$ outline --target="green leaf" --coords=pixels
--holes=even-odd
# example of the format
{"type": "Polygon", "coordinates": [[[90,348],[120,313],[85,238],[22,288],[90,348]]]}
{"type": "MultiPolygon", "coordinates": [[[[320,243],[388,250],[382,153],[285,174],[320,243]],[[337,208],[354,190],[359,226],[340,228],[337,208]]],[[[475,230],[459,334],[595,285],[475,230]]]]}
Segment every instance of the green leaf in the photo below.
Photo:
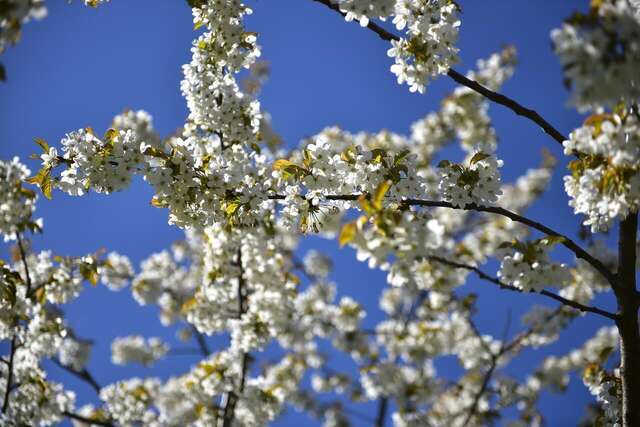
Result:
{"type": "Polygon", "coordinates": [[[312,159],[310,151],[306,149],[304,149],[303,152],[303,165],[308,169],[310,169],[312,165],[312,159]]]}
{"type": "Polygon", "coordinates": [[[51,165],[46,165],[38,171],[36,175],[27,179],[26,182],[31,184],[38,185],[42,192],[48,199],[52,199],[52,185],[53,183],[51,177],[51,165]]]}
{"type": "Polygon", "coordinates": [[[358,201],[362,209],[369,215],[374,215],[376,212],[376,210],[370,202],[368,198],[368,195],[364,194],[363,194],[359,196],[358,201]]]}
{"type": "Polygon", "coordinates": [[[225,211],[228,217],[229,217],[233,216],[240,206],[240,204],[238,201],[234,201],[227,204],[225,211]]]}
{"type": "Polygon", "coordinates": [[[119,136],[119,132],[115,129],[113,128],[109,128],[105,133],[103,139],[108,142],[113,142],[115,138],[116,138],[119,136]]]}
{"type": "Polygon", "coordinates": [[[438,163],[437,167],[439,168],[443,168],[451,166],[452,162],[448,160],[442,160],[438,163]]]}
{"type": "Polygon", "coordinates": [[[556,244],[565,242],[566,240],[567,239],[561,236],[554,235],[552,236],[550,235],[540,239],[540,243],[544,244],[545,245],[552,246],[556,244]]]}
{"type": "Polygon", "coordinates": [[[157,208],[164,208],[168,206],[167,202],[161,199],[156,196],[152,196],[154,197],[151,200],[151,205],[157,208]]]}
{"type": "Polygon", "coordinates": [[[392,182],[388,180],[386,180],[379,184],[375,191],[372,202],[372,207],[378,211],[382,209],[382,204],[385,196],[391,186],[392,182]]]}
{"type": "Polygon", "coordinates": [[[273,167],[274,170],[283,170],[287,167],[292,166],[296,166],[294,163],[288,160],[284,159],[279,159],[274,162],[273,167]]]}
{"type": "Polygon", "coordinates": [[[405,149],[395,155],[394,160],[394,165],[398,165],[400,163],[410,154],[410,150],[405,149]]]}
{"type": "Polygon", "coordinates": [[[470,160],[470,162],[469,162],[471,166],[487,158],[491,157],[491,155],[486,153],[481,152],[477,152],[470,160]]]}
{"type": "Polygon", "coordinates": [[[145,155],[162,159],[167,160],[169,160],[169,157],[165,152],[154,147],[147,147],[143,153],[145,155]]]}
{"type": "Polygon", "coordinates": [[[44,286],[42,286],[37,289],[36,288],[35,294],[36,300],[39,304],[44,305],[46,301],[46,290],[44,286]]]}
{"type": "Polygon", "coordinates": [[[383,163],[384,159],[385,158],[387,154],[386,150],[378,148],[371,150],[372,156],[372,162],[375,163],[383,163]]]}
{"type": "Polygon", "coordinates": [[[17,299],[17,291],[15,283],[9,282],[4,286],[2,288],[2,295],[3,299],[8,300],[10,304],[11,307],[15,306],[17,299]]]}
{"type": "Polygon", "coordinates": [[[25,197],[29,199],[32,199],[36,197],[36,193],[33,191],[24,187],[20,186],[19,190],[21,194],[25,197]]]}
{"type": "Polygon", "coordinates": [[[92,286],[96,286],[99,278],[97,271],[97,265],[94,263],[88,263],[84,262],[80,264],[79,270],[81,274],[84,279],[88,281],[92,286]]]}
{"type": "Polygon", "coordinates": [[[37,145],[39,145],[42,149],[44,153],[48,153],[50,148],[48,144],[44,139],[40,138],[36,138],[34,139],[37,145]]]}
{"type": "Polygon", "coordinates": [[[503,249],[510,248],[514,246],[514,243],[511,241],[505,241],[501,243],[500,243],[497,248],[499,249],[503,249]]]}
{"type": "Polygon", "coordinates": [[[357,234],[357,227],[356,222],[349,222],[351,223],[344,224],[340,232],[339,237],[339,243],[340,247],[343,247],[354,239],[357,234]]]}
{"type": "Polygon", "coordinates": [[[273,170],[282,170],[284,178],[288,178],[292,176],[299,179],[310,174],[309,170],[299,166],[292,162],[288,160],[284,159],[280,159],[273,163],[273,170]]]}
{"type": "Polygon", "coordinates": [[[354,146],[350,146],[348,147],[340,153],[340,159],[352,165],[355,164],[357,152],[354,146]]]}

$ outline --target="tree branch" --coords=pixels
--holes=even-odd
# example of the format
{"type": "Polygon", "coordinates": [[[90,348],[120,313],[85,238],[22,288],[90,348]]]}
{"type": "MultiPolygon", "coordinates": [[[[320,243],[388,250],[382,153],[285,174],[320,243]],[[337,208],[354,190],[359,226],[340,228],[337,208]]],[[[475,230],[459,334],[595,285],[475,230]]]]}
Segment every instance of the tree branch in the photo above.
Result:
{"type": "Polygon", "coordinates": [[[388,398],[386,397],[381,397],[379,400],[377,414],[375,422],[375,427],[384,427],[385,420],[388,407],[388,398]]]}
{"type": "MultiPolygon", "coordinates": [[[[480,278],[496,284],[502,289],[523,293],[523,290],[505,283],[496,278],[491,276],[474,266],[454,262],[438,256],[430,256],[428,259],[456,268],[464,269],[475,272],[480,278]]],[[[561,304],[583,312],[589,312],[603,316],[615,321],[618,321],[618,315],[596,307],[584,305],[575,301],[563,297],[543,289],[542,291],[536,293],[538,293],[561,303],[561,304]]]]}
{"type": "Polygon", "coordinates": [[[624,427],[634,427],[640,425],[640,409],[637,408],[640,401],[640,366],[638,362],[640,358],[640,332],[638,322],[638,310],[640,306],[640,302],[636,286],[636,245],[638,222],[638,213],[629,213],[627,218],[620,222],[618,249],[618,270],[617,277],[619,281],[618,286],[614,289],[619,311],[619,320],[617,324],[621,339],[621,363],[620,367],[622,383],[622,419],[624,427]]]}
{"type": "Polygon", "coordinates": [[[77,371],[71,367],[63,365],[58,359],[50,359],[54,364],[76,377],[82,380],[92,387],[99,396],[101,387],[90,372],[86,368],[81,371],[77,371]]]}
{"type": "Polygon", "coordinates": [[[8,371],[6,384],[6,388],[3,401],[2,409],[2,413],[5,414],[8,408],[10,399],[10,392],[12,387],[13,375],[13,367],[16,348],[16,335],[14,334],[11,341],[10,349],[10,353],[8,365],[8,371]]]}
{"type": "MultiPolygon", "coordinates": [[[[245,286],[244,273],[242,261],[242,253],[241,248],[238,248],[238,265],[240,269],[240,273],[238,279],[238,288],[237,292],[238,304],[238,310],[241,316],[245,313],[247,309],[245,301],[245,286]]],[[[233,424],[235,407],[240,396],[234,392],[229,392],[226,397],[226,401],[224,406],[223,419],[223,427],[229,427],[233,424]]],[[[250,357],[249,353],[243,352],[242,357],[241,377],[239,383],[239,393],[241,394],[244,390],[245,383],[250,357]]]]}
{"type": "MultiPolygon", "coordinates": [[[[547,235],[563,238],[561,244],[575,254],[578,258],[582,259],[588,263],[600,273],[613,287],[617,286],[617,281],[616,277],[601,261],[594,257],[568,237],[538,222],[501,207],[487,206],[482,206],[474,204],[469,204],[463,207],[456,206],[449,202],[417,199],[405,199],[400,203],[406,206],[441,207],[452,209],[482,212],[490,213],[500,215],[539,231],[547,235]]],[[[354,194],[352,195],[329,195],[325,196],[327,200],[344,201],[356,201],[362,194],[354,194]]],[[[271,199],[282,200],[285,196],[276,194],[268,197],[271,199]]]]}
{"type": "MultiPolygon", "coordinates": [[[[2,407],[2,413],[5,414],[8,409],[13,378],[13,368],[16,349],[16,336],[15,332],[11,340],[8,367],[6,387],[2,407]]],[[[25,276],[27,287],[25,295],[29,295],[32,284],[25,252],[20,233],[16,231],[16,236],[21,260],[25,271],[25,276]]]]}
{"type": "Polygon", "coordinates": [[[469,408],[467,415],[461,427],[466,427],[474,416],[476,415],[478,406],[480,400],[487,390],[490,381],[497,366],[497,362],[500,356],[501,355],[492,355],[492,359],[489,368],[485,374],[480,388],[474,397],[472,404],[469,408]]]}
{"type": "Polygon", "coordinates": [[[20,255],[23,266],[25,270],[25,273],[27,285],[27,289],[25,295],[29,296],[32,285],[29,270],[28,263],[27,263],[25,250],[23,245],[20,233],[16,233],[17,241],[20,255]]]}
{"type": "Polygon", "coordinates": [[[202,355],[206,357],[210,355],[211,353],[205,338],[203,334],[192,324],[190,324],[192,330],[196,339],[199,348],[202,355]]]}
{"type": "MultiPolygon", "coordinates": [[[[468,78],[451,68],[446,72],[449,77],[458,83],[469,88],[490,100],[511,110],[516,114],[527,118],[541,127],[543,131],[549,135],[562,146],[563,142],[568,139],[539,114],[533,110],[523,106],[514,100],[504,95],[489,89],[475,81],[468,78]]],[[[399,36],[388,31],[370,20],[366,27],[375,33],[382,39],[388,41],[397,41],[401,39],[399,36]]],[[[333,4],[330,0],[313,0],[326,6],[344,16],[337,5],[333,4]]]]}
{"type": "MultiPolygon", "coordinates": [[[[466,427],[472,419],[477,413],[479,402],[483,395],[487,392],[490,381],[497,367],[499,359],[510,351],[515,347],[520,344],[520,342],[532,334],[536,331],[536,327],[534,324],[533,326],[519,334],[508,343],[503,343],[503,344],[497,354],[493,354],[490,349],[488,351],[491,355],[491,362],[489,368],[485,374],[480,388],[474,397],[473,402],[469,409],[462,426],[466,427]]],[[[546,316],[544,323],[549,321],[561,313],[561,307],[546,316]]],[[[508,328],[509,320],[505,329],[505,335],[508,328]]],[[[470,324],[475,329],[475,325],[470,320],[470,324]]],[[[476,328],[475,334],[479,336],[479,333],[476,328]]]]}

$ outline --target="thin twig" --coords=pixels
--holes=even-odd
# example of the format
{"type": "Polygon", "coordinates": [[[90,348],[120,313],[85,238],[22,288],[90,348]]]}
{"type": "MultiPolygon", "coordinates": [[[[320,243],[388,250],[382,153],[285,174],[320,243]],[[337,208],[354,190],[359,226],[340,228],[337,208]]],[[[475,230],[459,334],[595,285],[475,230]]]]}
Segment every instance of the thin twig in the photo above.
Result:
{"type": "MultiPolygon", "coordinates": [[[[438,256],[428,256],[429,259],[452,267],[464,269],[475,272],[480,278],[498,285],[500,288],[520,293],[525,292],[521,289],[507,284],[494,277],[487,274],[477,267],[448,260],[438,256]]],[[[618,315],[596,307],[584,305],[573,300],[568,299],[553,293],[546,290],[536,292],[540,294],[557,301],[564,305],[578,310],[582,312],[589,312],[603,316],[615,321],[618,319],[618,315]]]]}
{"type": "Polygon", "coordinates": [[[210,349],[203,334],[192,324],[190,324],[191,327],[194,335],[198,344],[200,351],[203,356],[209,356],[211,353],[210,349]]]}
{"type": "MultiPolygon", "coordinates": [[[[245,294],[246,290],[242,260],[242,252],[241,248],[238,248],[238,261],[237,261],[240,271],[238,279],[238,288],[237,292],[238,306],[238,310],[241,317],[247,310],[245,299],[245,294]]],[[[229,392],[226,396],[226,401],[224,406],[223,421],[223,427],[230,427],[233,423],[235,409],[239,396],[234,392],[229,392]]],[[[239,393],[243,392],[248,371],[248,367],[251,355],[243,351],[242,358],[241,376],[239,383],[239,393]]]]}
{"type": "Polygon", "coordinates": [[[376,418],[375,423],[375,427],[384,427],[384,424],[388,407],[388,398],[386,397],[381,397],[379,400],[378,409],[376,418]]]}
{"type": "Polygon", "coordinates": [[[27,297],[30,293],[30,290],[32,286],[29,270],[28,263],[27,263],[25,250],[23,245],[20,233],[16,233],[18,246],[25,273],[27,284],[27,288],[26,293],[27,297]]]}
{"type": "Polygon", "coordinates": [[[497,366],[497,362],[499,357],[498,355],[492,355],[492,360],[490,366],[488,370],[485,374],[480,388],[474,397],[472,404],[469,408],[467,415],[462,425],[464,427],[466,427],[474,416],[476,415],[478,405],[482,397],[486,391],[490,381],[497,366]]]}
{"type": "MultiPolygon", "coordinates": [[[[601,261],[594,257],[568,237],[538,222],[501,207],[489,206],[482,206],[474,204],[468,204],[464,206],[456,206],[449,202],[418,199],[405,199],[400,203],[405,206],[438,207],[460,210],[473,211],[489,213],[500,215],[539,231],[549,236],[560,237],[560,243],[572,252],[579,258],[587,262],[603,276],[615,290],[617,284],[616,276],[601,261]]],[[[348,195],[325,195],[326,200],[343,201],[357,201],[362,194],[350,194],[348,195]]],[[[278,194],[274,194],[267,197],[272,200],[284,200],[286,196],[278,194]]]]}
{"type": "MultiPolygon", "coordinates": [[[[528,329],[519,334],[508,343],[503,343],[497,353],[492,353],[491,350],[487,351],[491,354],[491,360],[489,368],[485,374],[480,388],[475,395],[472,404],[469,408],[462,426],[466,427],[472,419],[477,413],[479,402],[483,395],[488,391],[488,387],[492,377],[498,365],[499,359],[521,343],[525,339],[536,332],[537,328],[535,324],[528,329]]],[[[562,312],[561,308],[555,310],[546,316],[542,323],[544,324],[550,321],[555,317],[561,314],[562,312]]],[[[505,335],[511,320],[509,315],[506,328],[505,326],[505,335]]]]}
{"type": "MultiPolygon", "coordinates": [[[[10,393],[12,388],[13,376],[13,368],[16,349],[16,335],[14,334],[11,340],[8,367],[6,386],[2,408],[3,415],[8,409],[10,398],[10,393]]],[[[32,284],[25,252],[20,233],[18,231],[16,234],[20,256],[25,271],[26,285],[27,283],[26,295],[29,295],[32,284]]]]}
{"type": "MultiPolygon", "coordinates": [[[[514,100],[504,95],[489,89],[479,83],[468,78],[451,68],[447,72],[448,76],[458,83],[469,88],[490,100],[511,110],[516,114],[527,118],[541,127],[543,131],[549,135],[562,146],[563,142],[568,139],[538,113],[520,104],[514,100]]],[[[399,41],[401,38],[397,35],[390,32],[370,20],[366,27],[375,33],[384,40],[389,41],[399,41]]],[[[330,0],[313,0],[326,6],[344,16],[337,5],[333,4],[330,0]]]]}
{"type": "Polygon", "coordinates": [[[85,368],[81,371],[78,371],[70,367],[63,364],[57,359],[51,359],[52,362],[59,367],[64,370],[87,383],[94,389],[97,394],[100,394],[101,387],[90,372],[85,368]]]}
{"type": "Polygon", "coordinates": [[[5,414],[9,406],[10,394],[12,386],[13,376],[13,369],[14,359],[16,347],[16,335],[14,334],[11,341],[9,362],[8,365],[8,371],[6,384],[6,388],[3,401],[2,409],[2,413],[5,414]]]}

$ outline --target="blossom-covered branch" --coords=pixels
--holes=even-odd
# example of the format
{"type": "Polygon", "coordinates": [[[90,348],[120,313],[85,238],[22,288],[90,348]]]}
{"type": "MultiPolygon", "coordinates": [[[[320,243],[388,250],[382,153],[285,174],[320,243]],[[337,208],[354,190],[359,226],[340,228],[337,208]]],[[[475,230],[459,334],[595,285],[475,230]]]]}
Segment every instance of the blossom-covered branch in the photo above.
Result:
{"type": "MultiPolygon", "coordinates": [[[[523,290],[519,288],[503,282],[498,279],[487,274],[477,267],[470,265],[460,263],[436,256],[430,256],[429,259],[437,262],[457,268],[461,268],[475,272],[481,279],[491,282],[499,286],[500,288],[517,292],[523,292],[523,290]]],[[[619,321],[619,316],[615,314],[599,308],[597,307],[587,306],[575,301],[563,297],[546,290],[541,290],[538,293],[557,301],[566,306],[573,308],[582,312],[590,312],[610,319],[615,321],[619,321]]]]}
{"type": "MultiPolygon", "coordinates": [[[[516,114],[527,118],[540,126],[542,130],[553,138],[557,143],[562,144],[567,138],[538,113],[536,111],[523,106],[516,101],[500,93],[496,92],[469,78],[450,67],[445,73],[451,78],[458,83],[471,89],[477,92],[488,99],[511,110],[516,114]]],[[[374,32],[382,39],[386,41],[400,41],[401,37],[388,31],[373,21],[367,20],[363,26],[374,32]]],[[[335,1],[329,0],[312,0],[321,3],[344,16],[346,13],[341,11],[335,1]]]]}

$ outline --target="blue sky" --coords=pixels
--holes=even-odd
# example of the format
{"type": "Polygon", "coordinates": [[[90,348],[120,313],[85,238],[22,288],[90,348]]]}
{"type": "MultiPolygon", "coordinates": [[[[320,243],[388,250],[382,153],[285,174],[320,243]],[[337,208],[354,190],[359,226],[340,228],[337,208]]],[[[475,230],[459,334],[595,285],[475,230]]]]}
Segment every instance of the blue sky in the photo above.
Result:
{"type": "MultiPolygon", "coordinates": [[[[1,56],[9,78],[0,88],[0,158],[23,157],[35,152],[34,136],[56,143],[66,132],[87,126],[104,131],[114,115],[126,108],[145,109],[153,115],[156,129],[165,137],[183,124],[187,111],[179,90],[182,64],[190,60],[189,46],[194,36],[189,8],[180,0],[117,0],[96,10],[83,7],[80,2],[48,1],[49,15],[44,21],[26,24],[21,43],[1,56]]],[[[372,33],[345,21],[322,5],[308,0],[248,0],[255,13],[246,20],[247,30],[258,32],[263,58],[271,63],[271,77],[260,97],[263,108],[272,114],[274,126],[290,146],[332,124],[351,131],[387,129],[406,134],[411,123],[439,106],[440,99],[456,85],[444,76],[428,87],[426,95],[410,94],[406,86],[399,86],[389,71],[388,44],[372,33]]],[[[563,87],[559,63],[550,50],[549,32],[576,8],[586,9],[586,1],[483,0],[462,2],[461,61],[455,68],[462,72],[474,67],[476,59],[486,57],[506,44],[514,44],[520,54],[516,74],[504,87],[502,92],[537,110],[566,135],[583,119],[566,105],[567,93],[563,87]]],[[[53,201],[40,200],[37,213],[45,219],[45,234],[34,239],[35,249],[51,249],[59,255],[81,255],[103,247],[129,255],[135,264],[181,237],[181,231],[167,225],[167,212],[150,207],[151,190],[139,180],[127,191],[109,196],[93,195],[75,199],[56,192],[53,201]]],[[[186,370],[197,358],[177,355],[151,369],[111,366],[108,347],[113,337],[128,334],[156,335],[172,339],[176,328],[162,328],[152,307],[139,307],[127,292],[112,293],[101,287],[89,289],[75,302],[64,308],[70,323],[79,334],[96,342],[90,368],[102,384],[135,375],[168,375],[186,370]]],[[[528,121],[495,104],[490,109],[500,141],[499,156],[504,159],[503,177],[508,182],[538,164],[543,146],[562,158],[560,146],[528,121]]],[[[340,294],[357,297],[372,310],[367,322],[378,320],[377,297],[386,284],[384,275],[357,262],[349,249],[338,250],[336,243],[310,238],[303,242],[303,249],[322,248],[336,260],[335,280],[340,294]]],[[[478,323],[484,332],[500,335],[509,310],[515,318],[534,303],[547,303],[536,296],[514,295],[496,290],[472,278],[468,289],[480,292],[478,323]]],[[[572,236],[578,229],[578,218],[573,216],[562,188],[562,168],[555,172],[551,190],[526,214],[572,236]]],[[[550,426],[575,425],[591,397],[581,383],[574,381],[565,396],[545,395],[542,405],[550,426]]],[[[603,321],[586,316],[575,321],[559,342],[540,351],[526,351],[508,372],[521,376],[546,354],[564,352],[593,334],[603,321]]],[[[91,389],[51,367],[51,377],[63,380],[76,390],[80,403],[95,400],[91,389]]],[[[273,425],[293,426],[309,420],[292,411],[273,425]]],[[[446,375],[454,375],[457,369],[452,363],[442,365],[446,375]]],[[[352,368],[342,360],[336,366],[352,368]]],[[[605,299],[601,304],[610,307],[611,301],[605,299]]],[[[34,170],[38,162],[27,161],[34,170]]],[[[355,418],[354,425],[367,425],[355,418]]],[[[372,405],[359,408],[371,412],[372,405]]]]}

